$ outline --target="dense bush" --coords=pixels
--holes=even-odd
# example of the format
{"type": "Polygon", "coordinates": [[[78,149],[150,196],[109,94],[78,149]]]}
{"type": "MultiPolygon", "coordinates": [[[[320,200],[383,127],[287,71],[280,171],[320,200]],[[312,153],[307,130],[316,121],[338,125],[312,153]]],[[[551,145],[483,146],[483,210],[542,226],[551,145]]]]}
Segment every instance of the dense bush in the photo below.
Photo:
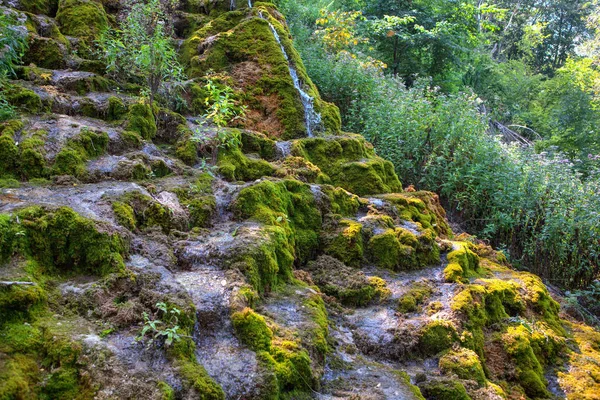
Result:
{"type": "MultiPolygon", "coordinates": [[[[597,180],[598,172],[591,170],[584,181],[574,164],[551,147],[541,154],[535,154],[534,149],[509,146],[489,134],[486,118],[479,112],[480,100],[473,94],[443,94],[426,80],[417,81],[410,89],[405,88],[400,80],[383,74],[381,70],[367,66],[358,59],[342,53],[337,55],[328,54],[316,41],[299,40],[297,44],[310,74],[319,87],[324,98],[339,105],[342,112],[345,129],[361,133],[374,144],[379,154],[393,162],[403,182],[440,193],[448,206],[457,212],[467,228],[502,248],[506,248],[515,264],[533,271],[564,287],[583,287],[593,281],[600,271],[598,249],[600,237],[600,185],[597,180]]],[[[294,32],[301,37],[311,30],[295,19],[294,32]]]]}

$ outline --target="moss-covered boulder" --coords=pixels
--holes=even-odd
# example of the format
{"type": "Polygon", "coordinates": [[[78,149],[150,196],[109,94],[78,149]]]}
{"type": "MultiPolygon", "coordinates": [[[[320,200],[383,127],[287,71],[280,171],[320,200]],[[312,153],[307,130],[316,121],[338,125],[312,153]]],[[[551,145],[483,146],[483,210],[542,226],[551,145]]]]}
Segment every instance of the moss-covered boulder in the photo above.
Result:
{"type": "Polygon", "coordinates": [[[232,84],[238,91],[243,92],[242,99],[248,107],[246,119],[243,123],[246,128],[264,132],[273,137],[290,138],[306,136],[306,129],[304,117],[304,108],[289,72],[290,64],[295,68],[304,90],[314,99],[315,110],[321,114],[324,130],[331,132],[338,132],[340,128],[339,110],[333,105],[322,101],[316,88],[306,73],[302,61],[293,46],[283,17],[275,9],[273,5],[264,3],[248,10],[226,12],[217,16],[194,33],[184,44],[183,59],[187,66],[188,74],[193,77],[203,77],[209,70],[226,74],[231,80],[232,84]],[[268,23],[274,27],[281,41],[281,46],[277,41],[268,23]],[[282,45],[289,58],[287,60],[281,49],[282,45]]]}
{"type": "Polygon", "coordinates": [[[321,177],[320,183],[329,183],[343,188],[359,196],[386,193],[403,190],[392,164],[376,156],[372,146],[365,141],[361,136],[348,135],[339,137],[323,138],[312,138],[293,141],[292,150],[292,155],[305,158],[320,169],[326,177],[321,177]]]}
{"type": "Polygon", "coordinates": [[[92,0],[59,0],[56,18],[62,33],[66,35],[82,38],[90,43],[98,37],[99,33],[109,25],[108,19],[102,3],[92,0]]]}

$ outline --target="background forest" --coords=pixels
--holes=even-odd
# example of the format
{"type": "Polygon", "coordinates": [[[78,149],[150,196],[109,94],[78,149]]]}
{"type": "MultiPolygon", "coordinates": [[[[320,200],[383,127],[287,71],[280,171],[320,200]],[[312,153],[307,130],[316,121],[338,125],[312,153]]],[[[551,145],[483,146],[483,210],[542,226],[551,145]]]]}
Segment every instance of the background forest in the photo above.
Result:
{"type": "Polygon", "coordinates": [[[288,18],[295,41],[311,75],[326,99],[340,106],[345,130],[363,133],[375,146],[380,155],[393,161],[404,184],[438,192],[467,228],[507,251],[515,265],[537,272],[562,287],[600,289],[596,279],[599,271],[600,203],[598,176],[600,145],[599,4],[580,0],[463,1],[449,0],[374,0],[304,1],[278,0],[279,5],[288,18]]]}

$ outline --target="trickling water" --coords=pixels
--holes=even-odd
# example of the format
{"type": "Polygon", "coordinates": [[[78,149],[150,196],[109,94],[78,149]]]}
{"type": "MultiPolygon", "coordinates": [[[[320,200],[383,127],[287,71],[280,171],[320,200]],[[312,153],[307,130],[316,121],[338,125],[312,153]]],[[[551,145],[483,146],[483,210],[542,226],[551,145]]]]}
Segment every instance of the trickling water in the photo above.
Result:
{"type": "Polygon", "coordinates": [[[291,154],[291,150],[292,142],[290,141],[285,141],[281,142],[276,142],[276,149],[277,157],[281,159],[284,159],[291,154]]]}
{"type": "Polygon", "coordinates": [[[267,22],[277,42],[280,46],[282,52],[285,58],[288,63],[288,67],[294,86],[300,95],[302,103],[304,108],[305,122],[308,137],[312,137],[315,129],[318,129],[321,123],[321,116],[314,108],[314,99],[307,93],[303,90],[296,70],[293,66],[291,61],[285,49],[275,28],[261,12],[259,16],[267,22]]]}
{"type": "Polygon", "coordinates": [[[235,0],[230,0],[230,10],[234,10],[235,8],[235,0]]]}
{"type": "Polygon", "coordinates": [[[252,8],[253,7],[252,2],[251,0],[248,0],[248,8],[252,8]]]}

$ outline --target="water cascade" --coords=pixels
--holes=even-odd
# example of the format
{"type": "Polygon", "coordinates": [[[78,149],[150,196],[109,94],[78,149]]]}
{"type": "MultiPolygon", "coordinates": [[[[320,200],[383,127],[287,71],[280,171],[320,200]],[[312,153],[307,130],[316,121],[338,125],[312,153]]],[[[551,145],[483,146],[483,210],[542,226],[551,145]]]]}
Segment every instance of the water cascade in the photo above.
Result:
{"type": "Polygon", "coordinates": [[[313,137],[313,131],[321,125],[321,116],[314,108],[314,99],[307,93],[303,90],[297,72],[292,63],[285,49],[275,28],[263,14],[259,13],[260,18],[264,19],[268,24],[277,42],[280,46],[282,52],[288,64],[288,69],[294,85],[300,96],[304,109],[305,123],[308,137],[313,137]]]}

